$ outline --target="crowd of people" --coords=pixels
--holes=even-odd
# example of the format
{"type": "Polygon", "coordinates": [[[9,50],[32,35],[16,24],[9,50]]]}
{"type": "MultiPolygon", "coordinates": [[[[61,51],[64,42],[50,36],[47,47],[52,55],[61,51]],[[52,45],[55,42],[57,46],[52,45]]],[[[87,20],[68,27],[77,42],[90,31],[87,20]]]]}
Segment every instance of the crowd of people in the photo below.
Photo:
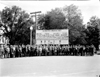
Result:
{"type": "Polygon", "coordinates": [[[71,46],[67,45],[62,45],[64,46],[56,45],[31,45],[33,46],[27,45],[2,45],[0,48],[0,58],[11,58],[22,57],[37,56],[93,56],[95,52],[95,47],[93,45],[89,46],[74,45],[69,45],[71,46]]]}

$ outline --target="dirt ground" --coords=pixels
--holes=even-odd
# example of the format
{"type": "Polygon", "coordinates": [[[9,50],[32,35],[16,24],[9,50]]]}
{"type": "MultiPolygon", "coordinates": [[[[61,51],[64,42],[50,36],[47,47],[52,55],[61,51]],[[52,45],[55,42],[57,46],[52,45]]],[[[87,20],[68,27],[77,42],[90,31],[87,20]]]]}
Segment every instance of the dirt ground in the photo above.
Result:
{"type": "Polygon", "coordinates": [[[0,59],[0,73],[1,77],[99,77],[100,73],[100,55],[95,55],[93,56],[46,56],[34,57],[30,57],[16,58],[0,59]]]}

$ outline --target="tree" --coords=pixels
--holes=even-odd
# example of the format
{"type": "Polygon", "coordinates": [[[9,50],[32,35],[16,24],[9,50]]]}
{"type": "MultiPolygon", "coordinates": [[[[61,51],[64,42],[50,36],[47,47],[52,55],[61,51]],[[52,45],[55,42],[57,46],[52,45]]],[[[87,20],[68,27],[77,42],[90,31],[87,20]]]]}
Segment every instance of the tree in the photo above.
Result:
{"type": "Polygon", "coordinates": [[[10,7],[6,7],[2,10],[1,15],[1,21],[2,25],[1,25],[4,29],[4,35],[8,37],[9,39],[9,43],[12,44],[29,44],[29,39],[30,35],[29,37],[30,33],[29,35],[30,31],[30,26],[33,25],[33,21],[29,16],[29,14],[24,11],[20,8],[16,6],[12,6],[10,9],[10,7]]]}
{"type": "Polygon", "coordinates": [[[70,6],[66,6],[63,8],[63,12],[66,18],[65,26],[67,26],[69,30],[69,40],[70,44],[86,44],[86,42],[84,38],[85,36],[84,32],[83,32],[85,28],[83,24],[83,20],[82,17],[81,12],[78,8],[77,6],[73,5],[68,5],[70,6]],[[82,42],[83,41],[85,42],[82,42]]]}
{"type": "Polygon", "coordinates": [[[46,13],[48,14],[42,15],[39,17],[39,24],[41,24],[40,27],[41,25],[43,29],[61,29],[65,20],[65,18],[63,14],[59,8],[57,8],[48,12],[46,13]]]}
{"type": "Polygon", "coordinates": [[[99,35],[100,37],[100,19],[95,16],[93,16],[89,19],[91,20],[87,23],[87,28],[86,33],[87,37],[87,41],[89,45],[94,45],[98,51],[100,40],[99,42],[100,38],[99,35]]]}
{"type": "Polygon", "coordinates": [[[84,32],[85,28],[83,24],[83,21],[81,13],[77,6],[73,5],[69,5],[71,6],[66,6],[62,8],[57,8],[48,12],[46,13],[48,14],[45,14],[39,17],[39,23],[41,27],[41,29],[69,29],[69,40],[70,44],[86,44],[85,36],[86,38],[86,36],[84,32]]]}

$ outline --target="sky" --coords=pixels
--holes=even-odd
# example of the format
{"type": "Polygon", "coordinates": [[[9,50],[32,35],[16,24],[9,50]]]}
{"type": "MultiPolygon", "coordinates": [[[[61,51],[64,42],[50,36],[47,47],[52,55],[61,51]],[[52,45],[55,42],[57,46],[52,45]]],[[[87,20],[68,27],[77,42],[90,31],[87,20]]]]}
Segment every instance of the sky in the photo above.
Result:
{"type": "Polygon", "coordinates": [[[41,1],[0,1],[0,10],[1,10],[6,6],[11,7],[13,5],[19,6],[20,7],[24,10],[29,13],[37,11],[41,11],[41,13],[47,13],[45,12],[52,10],[50,9],[55,9],[56,7],[59,8],[60,7],[61,8],[65,6],[65,5],[69,5],[73,4],[77,6],[79,6],[77,7],[81,10],[83,21],[84,25],[85,24],[89,21],[90,17],[95,16],[99,17],[100,19],[100,1],[98,0],[92,0],[84,1],[80,1],[76,0],[78,1],[74,0],[68,1],[69,0],[65,1],[64,0],[62,1],[57,0],[55,1],[56,0],[47,1],[43,1],[39,0],[41,1]]]}

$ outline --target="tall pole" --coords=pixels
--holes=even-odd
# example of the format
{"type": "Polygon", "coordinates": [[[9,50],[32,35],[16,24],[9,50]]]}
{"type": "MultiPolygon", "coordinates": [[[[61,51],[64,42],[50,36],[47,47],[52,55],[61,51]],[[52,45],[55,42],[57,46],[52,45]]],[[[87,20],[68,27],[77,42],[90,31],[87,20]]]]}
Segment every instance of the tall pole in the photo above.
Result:
{"type": "Polygon", "coordinates": [[[32,45],[32,30],[30,30],[30,45],[32,45]]]}
{"type": "Polygon", "coordinates": [[[37,27],[37,23],[36,12],[35,15],[35,39],[34,42],[36,46],[36,33],[37,27]]]}
{"type": "Polygon", "coordinates": [[[40,11],[36,11],[38,12],[33,12],[29,14],[35,14],[35,39],[34,43],[36,44],[36,36],[37,24],[37,14],[42,12],[40,11]]]}
{"type": "Polygon", "coordinates": [[[31,25],[30,30],[30,45],[32,45],[32,33],[33,27],[31,25]]]}

